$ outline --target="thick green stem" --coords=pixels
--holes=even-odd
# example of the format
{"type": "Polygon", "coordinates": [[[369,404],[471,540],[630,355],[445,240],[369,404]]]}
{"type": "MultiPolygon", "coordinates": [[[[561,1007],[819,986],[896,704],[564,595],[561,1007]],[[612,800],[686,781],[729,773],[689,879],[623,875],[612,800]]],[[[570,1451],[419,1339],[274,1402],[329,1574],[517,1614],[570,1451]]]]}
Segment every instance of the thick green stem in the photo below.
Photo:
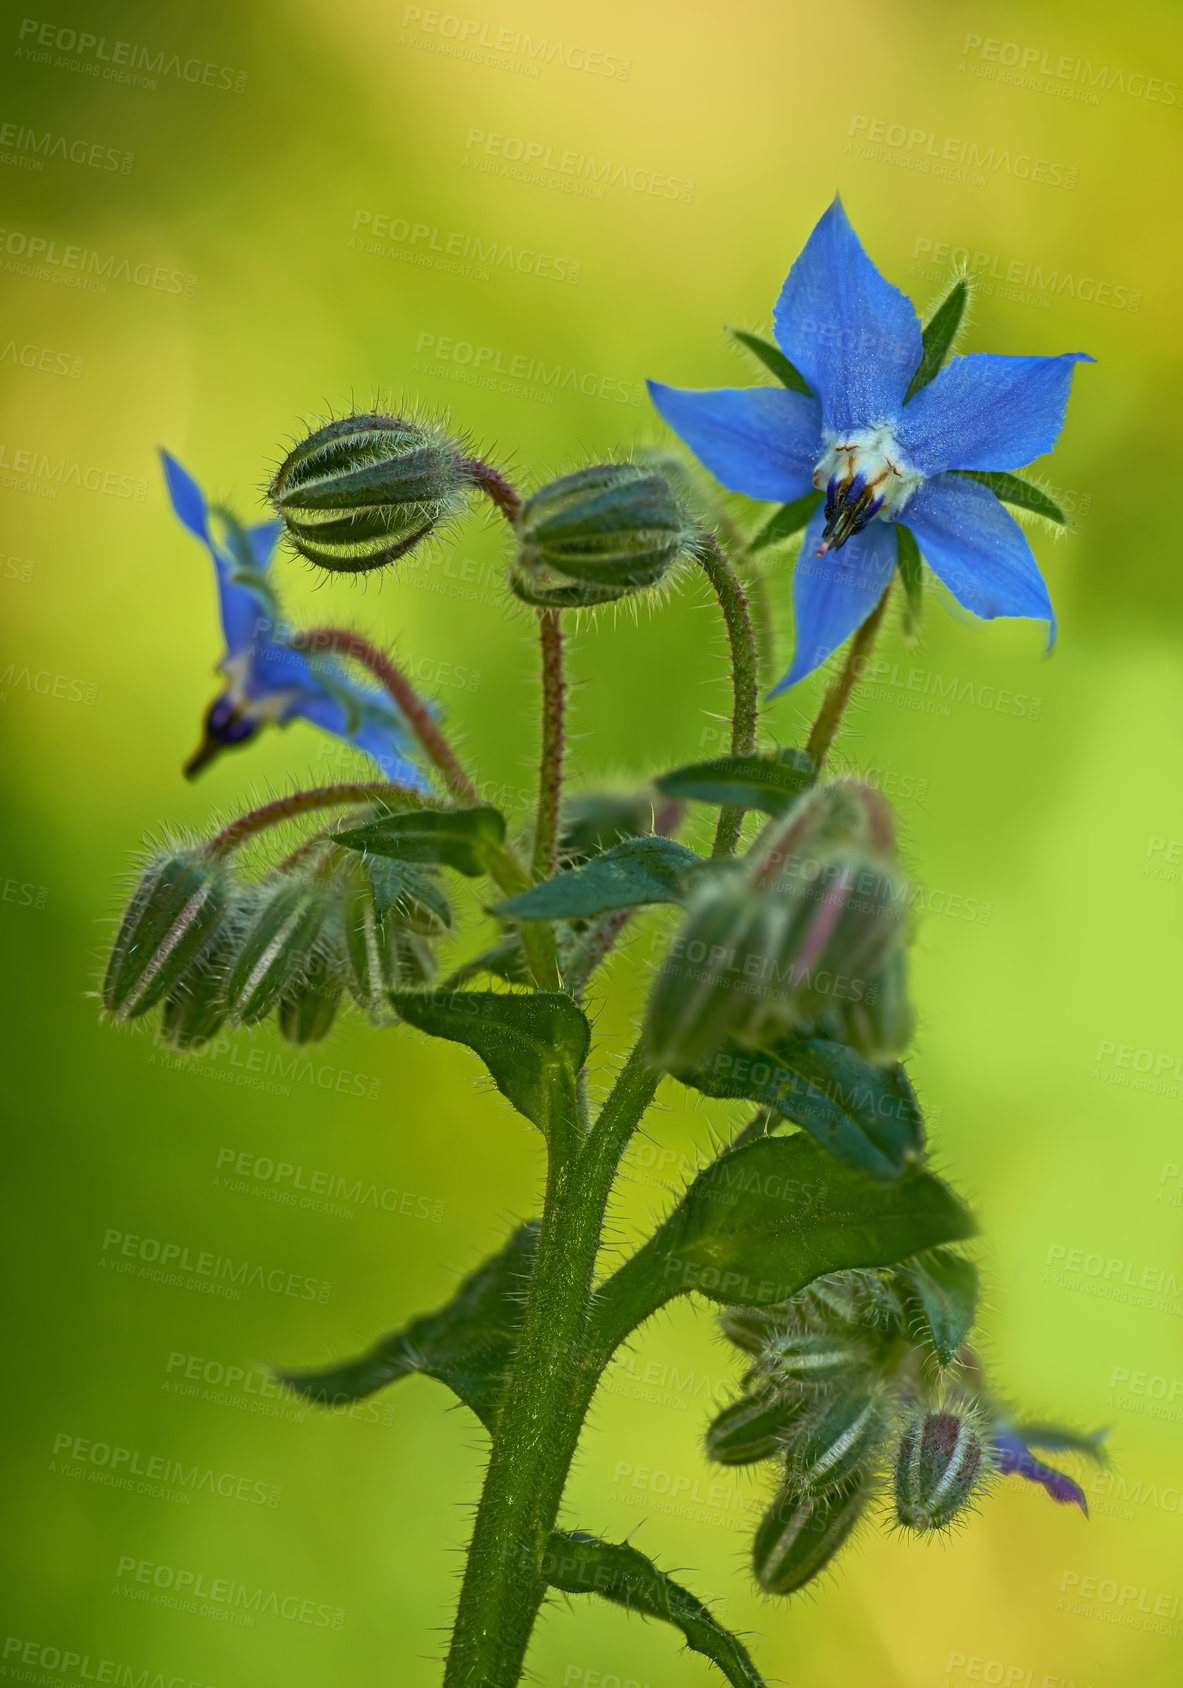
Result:
{"type": "Polygon", "coordinates": [[[828,689],[805,748],[820,771],[834,738],[855,685],[861,676],[885,615],[891,591],[890,581],[878,604],[856,632],[841,671],[828,689]]]}
{"type": "Polygon", "coordinates": [[[579,1155],[561,1167],[552,1166],[531,1285],[513,1367],[506,1382],[469,1555],[445,1677],[445,1688],[511,1688],[519,1681],[533,1625],[547,1588],[541,1565],[586,1414],[604,1359],[586,1352],[584,1341],[593,1304],[593,1277],[609,1195],[623,1149],[655,1093],[659,1078],[636,1049],[625,1065],[579,1155]]]}
{"type": "MultiPolygon", "coordinates": [[[[733,689],[731,748],[732,754],[749,754],[755,750],[758,712],[758,659],[754,634],[745,596],[739,581],[725,554],[711,535],[706,535],[697,555],[722,607],[730,649],[733,689]]],[[[728,807],[720,811],[712,854],[717,857],[734,854],[740,838],[744,809],[728,807]]]]}
{"type": "Polygon", "coordinates": [[[559,610],[542,610],[539,615],[542,662],[542,729],[537,816],[533,855],[533,874],[535,881],[551,877],[557,865],[563,768],[565,685],[563,667],[563,637],[559,610]]]}

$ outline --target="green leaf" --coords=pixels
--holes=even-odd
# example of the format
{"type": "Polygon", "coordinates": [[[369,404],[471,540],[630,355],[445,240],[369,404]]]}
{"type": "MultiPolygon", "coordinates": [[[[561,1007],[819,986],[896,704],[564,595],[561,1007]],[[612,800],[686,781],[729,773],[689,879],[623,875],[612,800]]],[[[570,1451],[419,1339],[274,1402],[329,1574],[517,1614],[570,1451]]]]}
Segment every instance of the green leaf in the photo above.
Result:
{"type": "Polygon", "coordinates": [[[1069,527],[1068,517],[1058,504],[1040,487],[1013,473],[980,471],[950,471],[976,480],[988,488],[1002,501],[1039,515],[1061,526],[1069,527]]]}
{"type": "Polygon", "coordinates": [[[450,904],[440,889],[427,875],[417,871],[405,862],[373,854],[363,857],[363,867],[370,885],[377,919],[381,923],[392,909],[405,916],[413,914],[417,907],[425,909],[437,917],[444,926],[451,927],[452,919],[450,904]]]}
{"type": "Polygon", "coordinates": [[[915,1171],[886,1186],[832,1157],[805,1134],[786,1137],[765,1137],[721,1156],[699,1175],[662,1228],[602,1287],[595,1321],[600,1338],[610,1347],[672,1298],[695,1290],[715,1302],[746,1307],[780,1304],[820,1275],[847,1268],[893,1265],[931,1247],[971,1236],[974,1222],[947,1186],[928,1172],[915,1171]]]}
{"type": "Polygon", "coordinates": [[[811,758],[803,751],[785,748],[771,756],[747,755],[728,755],[676,769],[660,777],[655,783],[663,794],[670,797],[755,810],[774,815],[780,813],[816,780],[816,768],[811,758]]]}
{"type": "Polygon", "coordinates": [[[616,909],[649,903],[672,903],[680,901],[679,882],[688,868],[701,865],[702,859],[686,847],[662,836],[632,839],[603,852],[584,865],[559,874],[497,906],[494,911],[502,919],[521,921],[586,918],[616,909]]]}
{"type": "Polygon", "coordinates": [[[659,1569],[633,1545],[607,1543],[583,1531],[553,1531],[550,1537],[542,1570],[551,1586],[569,1594],[595,1594],[640,1615],[662,1620],[680,1629],[690,1650],[711,1660],[734,1688],[764,1688],[764,1684],[742,1643],[719,1623],[701,1601],[659,1569]]]}
{"type": "Polygon", "coordinates": [[[419,810],[383,815],[361,826],[333,834],[333,842],[351,849],[404,862],[446,865],[471,878],[486,874],[490,857],[497,852],[505,840],[506,824],[503,816],[490,806],[453,810],[419,810]]]}
{"type": "Polygon", "coordinates": [[[745,330],[728,328],[730,335],[758,358],[767,370],[786,388],[813,397],[813,391],[797,369],[776,345],[745,330]]]}
{"type": "Polygon", "coordinates": [[[921,555],[914,534],[906,527],[897,522],[896,527],[897,553],[897,567],[905,593],[904,633],[910,639],[918,633],[921,622],[923,598],[923,572],[921,555]]]}
{"type": "Polygon", "coordinates": [[[455,990],[475,977],[486,973],[514,985],[531,986],[533,982],[532,972],[518,932],[513,931],[456,969],[440,987],[445,990],[455,990]]]}
{"type": "Polygon", "coordinates": [[[842,1043],[817,1039],[790,1040],[756,1051],[728,1043],[700,1067],[674,1071],[674,1078],[708,1096],[744,1099],[776,1110],[782,1117],[805,1129],[829,1153],[880,1182],[893,1182],[922,1159],[924,1147],[923,1118],[912,1087],[901,1065],[876,1066],[842,1043]]]}
{"type": "Polygon", "coordinates": [[[900,1275],[915,1291],[936,1353],[942,1365],[951,1364],[974,1323],[978,1292],[978,1273],[973,1263],[947,1248],[934,1248],[902,1269],[900,1275]]]}
{"type": "Polygon", "coordinates": [[[956,339],[969,298],[970,284],[966,278],[961,278],[955,284],[922,330],[922,358],[905,395],[904,404],[937,376],[956,339]]]}
{"type": "Polygon", "coordinates": [[[419,1372],[444,1382],[492,1431],[501,1384],[513,1355],[524,1310],[524,1290],[532,1272],[539,1221],[530,1221],[517,1229],[503,1248],[466,1278],[450,1301],[437,1311],[416,1318],[404,1328],[382,1339],[361,1357],[327,1369],[304,1372],[277,1371],[277,1378],[301,1397],[325,1407],[348,1406],[404,1376],[419,1372]]]}
{"type": "Polygon", "coordinates": [[[798,499],[781,507],[768,522],[748,543],[747,551],[751,553],[787,539],[805,527],[821,502],[822,492],[814,491],[805,494],[798,499]]]}
{"type": "Polygon", "coordinates": [[[437,992],[390,991],[389,998],[400,1017],[427,1034],[464,1044],[483,1060],[499,1090],[521,1114],[538,1126],[552,1146],[567,1144],[578,1127],[577,1076],[586,1059],[590,1043],[590,1026],[580,1007],[565,993],[437,992]]]}

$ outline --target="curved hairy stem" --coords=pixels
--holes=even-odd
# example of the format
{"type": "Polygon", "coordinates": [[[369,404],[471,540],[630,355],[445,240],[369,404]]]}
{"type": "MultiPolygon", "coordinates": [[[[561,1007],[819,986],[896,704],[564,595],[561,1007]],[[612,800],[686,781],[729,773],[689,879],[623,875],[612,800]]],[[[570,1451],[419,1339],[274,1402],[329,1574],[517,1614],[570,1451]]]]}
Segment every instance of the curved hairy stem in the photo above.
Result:
{"type": "Polygon", "coordinates": [[[539,615],[542,661],[542,737],[537,814],[533,856],[533,873],[535,880],[545,879],[553,873],[557,864],[563,767],[565,686],[563,666],[563,637],[559,610],[541,610],[539,615]]]}
{"type": "Polygon", "coordinates": [[[347,629],[317,626],[294,636],[293,645],[306,650],[328,650],[357,660],[373,673],[398,707],[426,753],[439,770],[453,795],[469,803],[479,802],[477,790],[433,717],[430,709],[395,663],[384,653],[361,636],[347,629]]]}
{"type": "Polygon", "coordinates": [[[259,832],[297,816],[323,808],[348,805],[384,799],[413,807],[438,807],[436,802],[411,788],[385,782],[363,782],[310,789],[289,794],[238,817],[213,838],[204,850],[209,857],[225,855],[259,832]]]}
{"type": "MultiPolygon", "coordinates": [[[[755,750],[758,713],[758,658],[754,633],[743,589],[726,555],[712,535],[704,533],[698,552],[698,558],[716,594],[723,613],[729,644],[732,670],[733,700],[731,751],[736,754],[748,754],[755,750]]],[[[744,811],[739,808],[725,808],[720,811],[712,854],[718,856],[733,854],[739,841],[744,811]]]]}
{"type": "Polygon", "coordinates": [[[885,615],[891,591],[890,581],[878,604],[856,632],[841,671],[829,687],[805,747],[819,771],[830,748],[855,685],[861,676],[885,615]]]}
{"type": "Polygon", "coordinates": [[[488,497],[512,526],[521,507],[521,498],[506,477],[495,467],[478,458],[473,457],[462,460],[461,469],[488,497]]]}

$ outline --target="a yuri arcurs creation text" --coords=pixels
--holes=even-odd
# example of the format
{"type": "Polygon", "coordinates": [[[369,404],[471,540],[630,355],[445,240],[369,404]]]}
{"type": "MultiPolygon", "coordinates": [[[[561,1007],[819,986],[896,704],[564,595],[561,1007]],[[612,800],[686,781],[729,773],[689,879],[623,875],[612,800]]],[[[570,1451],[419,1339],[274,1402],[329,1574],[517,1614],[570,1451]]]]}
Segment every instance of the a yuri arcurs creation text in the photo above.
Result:
{"type": "Polygon", "coordinates": [[[589,467],[531,491],[519,490],[443,425],[405,416],[353,413],[317,428],[287,456],[267,491],[273,518],[253,527],[214,507],[173,457],[163,461],[174,510],[214,562],[225,637],[224,680],[187,773],[271,726],[306,720],[371,760],[371,777],[282,796],[202,839],[170,840],[150,853],[116,937],[102,988],[106,1012],[121,1022],[156,1013],[171,1048],[196,1050],[227,1021],[250,1025],[272,1016],[296,1044],[321,1039],[350,999],[388,1035],[451,1040],[545,1138],[548,1170],[543,1204],[445,1301],[330,1371],[286,1371],[285,1386],[326,1407],[355,1401],[417,1371],[446,1384],[486,1429],[489,1455],[445,1672],[449,1688],[506,1688],[520,1680],[535,1619],[549,1590],[586,1595],[669,1623],[736,1686],[762,1682],[747,1650],[700,1601],[633,1546],[599,1539],[563,1515],[565,1481],[599,1382],[617,1351],[659,1307],[682,1295],[714,1309],[737,1354],[736,1396],[705,1429],[705,1458],[769,1468],[768,1508],[751,1547],[753,1575],[768,1594],[789,1596],[812,1581],[870,1515],[933,1539],[967,1516],[993,1482],[1014,1474],[1085,1510],[1080,1488],[1039,1456],[1060,1449],[1100,1458],[1098,1438],[1024,1423],[992,1394],[972,1339],[977,1296],[970,1213],[926,1163],[925,1122],[902,1061],[909,1042],[907,883],[888,804],[858,778],[827,778],[826,758],[898,580],[905,627],[920,617],[926,568],[973,614],[1054,620],[1046,589],[1013,508],[1062,524],[1053,499],[1015,471],[1054,447],[1078,357],[950,356],[968,297],[960,280],[926,323],[873,266],[835,201],[794,265],[775,308],[776,345],[740,334],[775,384],[706,392],[650,384],[657,411],[727,491],[781,506],[743,529],[700,468],[667,452],[589,467]],[[525,837],[482,800],[436,706],[419,695],[395,659],[356,632],[330,625],[294,630],[280,612],[271,557],[280,539],[317,569],[354,573],[390,567],[486,497],[508,524],[507,588],[537,621],[541,654],[541,744],[535,821],[525,837]],[[659,773],[642,791],[568,791],[564,784],[564,621],[674,582],[700,570],[719,601],[734,682],[730,755],[659,773]],[[748,1103],[748,1119],[645,1243],[612,1272],[603,1263],[605,1224],[623,1154],[663,1081],[718,1099],[720,1130],[748,1103]],[[601,1097],[586,1082],[599,971],[623,931],[651,904],[680,911],[632,1050],[601,1097]],[[799,543],[794,584],[796,652],[777,689],[797,683],[850,641],[804,746],[760,751],[760,671],[775,672],[760,563],[768,546],[799,543]],[[497,928],[460,931],[458,881],[473,881],[497,928]],[[709,855],[676,839],[696,809],[715,818],[709,855]]]}

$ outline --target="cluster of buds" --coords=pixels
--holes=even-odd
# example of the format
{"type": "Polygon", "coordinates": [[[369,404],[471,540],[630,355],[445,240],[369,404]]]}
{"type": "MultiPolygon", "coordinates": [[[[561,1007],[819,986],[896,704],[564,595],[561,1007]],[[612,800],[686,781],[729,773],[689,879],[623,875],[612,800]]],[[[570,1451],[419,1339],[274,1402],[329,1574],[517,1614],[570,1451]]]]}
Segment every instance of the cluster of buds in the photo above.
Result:
{"type": "Polygon", "coordinates": [[[511,588],[520,599],[536,607],[553,609],[593,607],[660,585],[677,565],[691,554],[698,531],[667,475],[658,468],[628,463],[591,466],[548,484],[526,500],[514,518],[518,552],[511,572],[511,588]]]}
{"type": "Polygon", "coordinates": [[[856,782],[841,780],[805,792],[787,814],[770,824],[745,859],[701,873],[682,928],[663,964],[650,1001],[647,1029],[649,1053],[656,1064],[676,1071],[701,1064],[729,1040],[751,1048],[767,1046],[788,1035],[830,1037],[848,1044],[875,1062],[893,1060],[906,1044],[912,1026],[906,991],[906,944],[909,889],[897,866],[890,810],[878,792],[856,782]]]}
{"type": "Polygon", "coordinates": [[[449,907],[428,872],[339,850],[327,839],[252,881],[234,873],[221,856],[204,846],[162,849],[148,863],[122,920],[108,962],[101,992],[105,1010],[117,1021],[135,1020],[160,1007],[162,1039],[177,1052],[199,1051],[226,1022],[253,1026],[273,1014],[284,1039],[302,1045],[324,1038],[347,994],[374,1020],[391,1019],[388,992],[428,984],[435,970],[434,941],[450,921],[449,907]]]}
{"type": "MultiPolygon", "coordinates": [[[[722,1318],[723,1333],[750,1359],[742,1396],[718,1414],[707,1432],[707,1451],[712,1460],[733,1465],[776,1460],[780,1482],[754,1543],[754,1574],[766,1592],[790,1595],[829,1565],[875,1501],[889,1497],[895,1525],[930,1539],[969,1515],[991,1476],[1022,1468],[1009,1451],[1015,1439],[985,1398],[977,1358],[964,1346],[954,1362],[957,1382],[951,1383],[922,1334],[906,1264],[901,1268],[845,1271],[818,1280],[787,1303],[773,1308],[729,1310],[722,1318]]],[[[1057,1499],[1084,1502],[1072,1482],[1026,1454],[1040,1482],[1059,1478],[1057,1499]]]]}
{"type": "Polygon", "coordinates": [[[353,414],[318,428],[288,454],[268,487],[268,496],[296,552],[329,571],[358,573],[379,569],[409,553],[453,515],[475,484],[471,463],[459,442],[442,429],[426,421],[372,414],[353,414]]]}

